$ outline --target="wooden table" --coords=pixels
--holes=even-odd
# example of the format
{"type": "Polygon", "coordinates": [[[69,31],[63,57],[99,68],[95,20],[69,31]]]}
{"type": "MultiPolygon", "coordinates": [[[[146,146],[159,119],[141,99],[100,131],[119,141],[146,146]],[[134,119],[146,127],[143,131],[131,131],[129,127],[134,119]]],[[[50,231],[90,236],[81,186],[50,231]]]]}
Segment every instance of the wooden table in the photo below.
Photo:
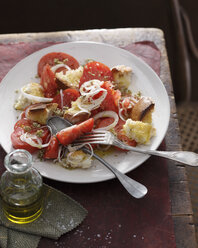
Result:
{"type": "MultiPolygon", "coordinates": [[[[170,74],[169,65],[163,32],[159,29],[147,28],[125,28],[121,29],[110,29],[75,31],[54,32],[48,33],[34,33],[16,34],[0,35],[0,46],[7,46],[11,44],[38,42],[54,43],[76,41],[82,40],[87,41],[94,41],[108,43],[120,47],[124,47],[132,43],[142,41],[150,41],[155,43],[161,53],[161,64],[160,77],[165,86],[169,96],[171,107],[171,116],[169,128],[162,146],[167,150],[179,150],[181,149],[179,132],[176,109],[173,88],[170,74]]],[[[191,205],[185,168],[179,164],[175,164],[167,160],[168,170],[169,191],[171,203],[171,214],[174,225],[174,232],[176,247],[179,248],[195,248],[196,246],[195,234],[193,222],[191,205]]],[[[94,243],[85,247],[114,247],[110,241],[108,244],[97,243],[96,237],[94,243]]],[[[117,247],[132,247],[127,245],[127,239],[125,245],[122,241],[117,241],[117,247]]],[[[46,180],[46,182],[61,189],[61,184],[57,182],[50,182],[50,180],[46,180]]],[[[143,245],[139,244],[136,248],[141,247],[147,248],[152,247],[158,247],[153,244],[143,245]]],[[[55,246],[66,247],[62,243],[57,241],[54,245],[48,247],[57,247],[55,246]]],[[[147,165],[155,161],[155,158],[150,158],[148,162],[146,162],[147,165]]],[[[167,248],[167,246],[159,243],[158,248],[160,247],[167,248]]],[[[96,184],[95,188],[102,188],[103,186],[96,184]]],[[[75,185],[74,187],[75,191],[79,186],[75,185]]],[[[70,184],[67,188],[73,188],[70,184]]],[[[82,200],[81,198],[77,196],[78,200],[82,200]]],[[[95,226],[96,234],[97,232],[97,226],[95,226]]],[[[137,175],[132,172],[132,176],[137,175]]],[[[133,238],[135,238],[136,234],[133,234],[133,238]]],[[[113,179],[113,187],[115,183],[113,179]]],[[[71,195],[75,197],[75,194],[71,195]]],[[[151,227],[150,226],[152,232],[152,225],[151,227]]]]}

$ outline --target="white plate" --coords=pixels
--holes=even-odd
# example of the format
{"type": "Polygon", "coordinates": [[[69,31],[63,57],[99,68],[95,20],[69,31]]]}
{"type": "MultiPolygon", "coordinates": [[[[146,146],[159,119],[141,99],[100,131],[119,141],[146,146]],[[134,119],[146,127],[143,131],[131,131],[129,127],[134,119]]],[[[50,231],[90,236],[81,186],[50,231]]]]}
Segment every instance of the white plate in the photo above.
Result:
{"type": "MultiPolygon", "coordinates": [[[[45,48],[32,54],[21,61],[11,69],[2,81],[0,87],[0,131],[0,143],[6,152],[10,152],[12,149],[10,138],[15,123],[19,114],[14,110],[13,106],[16,96],[16,90],[18,90],[24,85],[31,81],[36,81],[35,76],[37,73],[37,66],[38,62],[42,56],[50,52],[65,52],[75,57],[80,63],[84,63],[86,59],[93,59],[104,63],[110,67],[121,64],[132,67],[134,73],[131,88],[134,93],[140,91],[143,95],[151,97],[155,103],[155,110],[153,114],[153,123],[156,130],[156,136],[151,140],[150,145],[146,146],[151,149],[157,149],[164,137],[168,127],[170,115],[170,107],[167,93],[163,84],[154,71],[144,62],[129,52],[106,44],[91,42],[73,42],[69,43],[64,43],[45,48]]],[[[49,162],[39,162],[34,164],[34,167],[38,169],[43,176],[52,179],[60,181],[76,183],[87,183],[103,181],[114,178],[111,172],[97,161],[94,161],[93,167],[85,170],[82,169],[68,170],[62,167],[49,162]]],[[[129,152],[117,152],[104,156],[105,159],[123,173],[127,173],[143,163],[150,156],[129,152]]]]}

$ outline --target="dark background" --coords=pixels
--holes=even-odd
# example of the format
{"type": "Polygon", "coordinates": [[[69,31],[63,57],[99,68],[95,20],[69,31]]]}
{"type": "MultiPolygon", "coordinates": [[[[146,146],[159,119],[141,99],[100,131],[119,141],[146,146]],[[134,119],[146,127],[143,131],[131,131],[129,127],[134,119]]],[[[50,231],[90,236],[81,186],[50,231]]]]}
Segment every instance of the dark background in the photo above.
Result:
{"type": "MultiPolygon", "coordinates": [[[[185,100],[185,83],[181,77],[182,66],[178,66],[182,63],[178,46],[177,33],[177,28],[174,23],[174,13],[172,5],[172,0],[106,0],[95,1],[87,0],[82,1],[66,0],[33,0],[19,0],[17,1],[5,0],[1,2],[0,27],[0,34],[31,32],[43,32],[60,31],[77,30],[103,28],[145,27],[153,27],[162,29],[164,32],[169,59],[174,88],[177,102],[185,100]]],[[[197,27],[198,21],[198,1],[194,0],[179,0],[180,3],[185,9],[189,15],[192,26],[194,37],[198,45],[198,31],[197,27]]],[[[198,62],[194,57],[190,55],[193,88],[192,93],[192,100],[198,100],[198,85],[197,81],[198,69],[198,62]]]]}

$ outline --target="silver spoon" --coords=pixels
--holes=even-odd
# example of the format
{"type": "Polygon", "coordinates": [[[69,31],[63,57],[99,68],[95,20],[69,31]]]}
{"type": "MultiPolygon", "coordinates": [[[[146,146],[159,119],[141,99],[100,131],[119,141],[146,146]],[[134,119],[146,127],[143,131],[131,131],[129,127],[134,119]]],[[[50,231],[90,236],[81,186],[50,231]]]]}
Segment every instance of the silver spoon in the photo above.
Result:
{"type": "MultiPolygon", "coordinates": [[[[127,176],[119,171],[114,167],[112,166],[103,159],[97,155],[93,153],[93,157],[94,157],[109,169],[118,179],[128,192],[130,195],[138,199],[144,197],[147,193],[147,188],[143,185],[127,176]]],[[[47,121],[47,125],[51,131],[52,135],[56,135],[56,133],[63,129],[72,125],[70,122],[62,118],[55,116],[54,117],[50,117],[47,121]]],[[[91,154],[91,151],[85,147],[83,147],[82,150],[86,153],[91,154]]]]}

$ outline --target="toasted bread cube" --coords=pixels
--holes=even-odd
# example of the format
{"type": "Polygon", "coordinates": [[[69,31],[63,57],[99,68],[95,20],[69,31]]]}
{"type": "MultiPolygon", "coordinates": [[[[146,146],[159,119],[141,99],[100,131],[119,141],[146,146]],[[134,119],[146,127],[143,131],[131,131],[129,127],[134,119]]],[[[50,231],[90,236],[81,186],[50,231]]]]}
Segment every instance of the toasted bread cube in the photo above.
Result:
{"type": "Polygon", "coordinates": [[[57,103],[52,103],[46,104],[42,103],[38,103],[33,105],[27,110],[26,117],[31,120],[37,122],[41,124],[46,124],[47,120],[54,112],[57,109],[58,105],[57,103]]]}
{"type": "Polygon", "coordinates": [[[137,121],[141,121],[147,123],[152,123],[152,113],[154,109],[154,104],[150,98],[148,97],[142,97],[134,106],[132,109],[131,116],[130,116],[132,120],[137,121]]]}
{"type": "Polygon", "coordinates": [[[83,73],[83,68],[81,65],[80,67],[74,70],[70,70],[66,71],[65,75],[63,71],[62,71],[55,74],[56,78],[63,83],[66,87],[73,88],[78,88],[79,86],[80,79],[83,73]]]}
{"type": "Polygon", "coordinates": [[[132,78],[132,71],[131,67],[130,67],[123,65],[119,65],[114,67],[111,69],[113,75],[113,79],[115,83],[117,88],[121,90],[124,89],[128,89],[129,86],[131,82],[132,78]]]}
{"type": "Polygon", "coordinates": [[[74,124],[79,123],[88,119],[90,115],[90,113],[88,112],[83,112],[78,106],[78,101],[80,101],[80,99],[75,100],[77,101],[72,101],[72,105],[70,109],[65,110],[64,114],[64,118],[68,120],[72,123],[74,124]]]}

